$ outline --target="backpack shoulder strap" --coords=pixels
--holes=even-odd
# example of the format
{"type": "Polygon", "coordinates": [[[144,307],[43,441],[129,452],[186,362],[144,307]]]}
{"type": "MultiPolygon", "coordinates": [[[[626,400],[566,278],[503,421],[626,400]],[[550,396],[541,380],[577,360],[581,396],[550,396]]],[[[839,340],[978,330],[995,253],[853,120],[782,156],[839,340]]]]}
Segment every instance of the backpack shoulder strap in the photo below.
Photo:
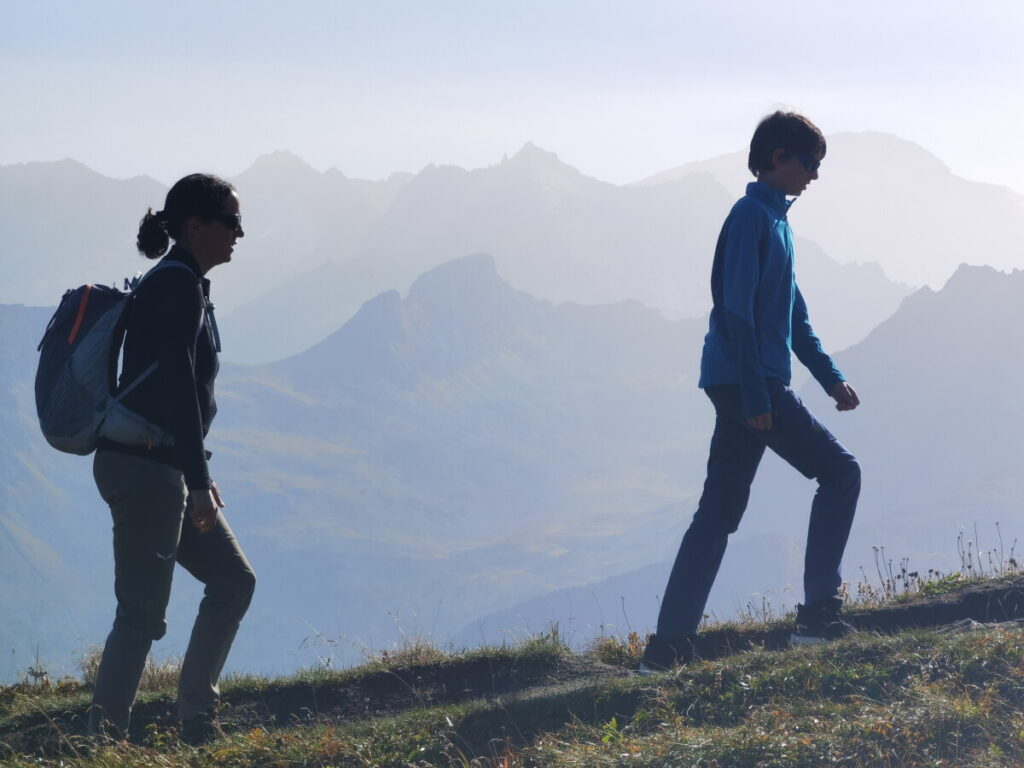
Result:
{"type": "Polygon", "coordinates": [[[170,261],[163,259],[139,278],[131,280],[131,290],[136,290],[145,280],[164,268],[168,268],[175,267],[187,270],[194,275],[191,267],[179,261],[170,261]]]}
{"type": "MultiPolygon", "coordinates": [[[[154,274],[163,269],[174,267],[184,269],[194,276],[193,270],[187,265],[181,262],[163,259],[144,274],[138,274],[133,278],[125,280],[125,287],[130,290],[129,298],[133,299],[136,291],[143,282],[154,274]]],[[[158,367],[158,362],[154,361],[131,382],[116,394],[115,401],[120,401],[154,372],[158,367]]],[[[113,348],[119,351],[122,345],[127,326],[129,311],[124,314],[124,320],[118,329],[113,348]]],[[[111,381],[117,382],[117,374],[118,354],[111,356],[111,381]]],[[[205,305],[201,302],[202,311],[205,311],[205,305]]]]}

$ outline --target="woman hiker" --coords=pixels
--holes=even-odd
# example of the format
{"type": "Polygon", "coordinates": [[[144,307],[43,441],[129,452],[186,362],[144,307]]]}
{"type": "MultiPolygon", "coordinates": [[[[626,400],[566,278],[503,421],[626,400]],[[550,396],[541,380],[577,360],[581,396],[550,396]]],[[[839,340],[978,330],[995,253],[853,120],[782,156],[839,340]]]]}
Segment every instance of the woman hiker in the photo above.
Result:
{"type": "Polygon", "coordinates": [[[238,195],[230,183],[209,174],[193,174],[180,179],[168,192],[163,211],[148,211],[140,223],[137,244],[142,255],[165,262],[137,286],[126,324],[121,383],[132,382],[154,363],[157,367],[126,395],[122,403],[153,425],[161,437],[144,445],[125,445],[101,438],[94,460],[94,481],[112,513],[117,613],[101,657],[89,719],[90,733],[126,738],[131,711],[151,643],[166,634],[165,612],[176,562],[206,586],[181,669],[178,697],[182,741],[198,744],[223,735],[216,718],[219,675],[254,590],[255,576],[221,510],[224,506],[218,486],[210,478],[204,441],[216,411],[214,382],[218,369],[219,340],[210,302],[209,270],[230,261],[237,239],[243,237],[238,195]]]}

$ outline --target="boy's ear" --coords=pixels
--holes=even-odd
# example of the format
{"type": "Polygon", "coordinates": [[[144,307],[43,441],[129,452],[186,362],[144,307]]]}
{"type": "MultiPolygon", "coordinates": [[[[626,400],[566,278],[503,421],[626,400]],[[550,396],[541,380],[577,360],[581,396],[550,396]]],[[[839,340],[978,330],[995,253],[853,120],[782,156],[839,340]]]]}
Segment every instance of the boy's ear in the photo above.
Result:
{"type": "Polygon", "coordinates": [[[789,156],[788,152],[782,148],[777,148],[771,152],[770,156],[772,167],[773,169],[784,162],[789,156]]]}

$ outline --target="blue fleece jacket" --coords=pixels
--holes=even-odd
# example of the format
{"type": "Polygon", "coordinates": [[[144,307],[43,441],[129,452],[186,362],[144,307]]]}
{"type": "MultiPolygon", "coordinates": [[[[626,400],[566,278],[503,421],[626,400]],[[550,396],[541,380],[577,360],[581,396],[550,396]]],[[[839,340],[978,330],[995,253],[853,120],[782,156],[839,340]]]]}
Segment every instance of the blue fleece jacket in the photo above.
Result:
{"type": "Polygon", "coordinates": [[[711,279],[713,306],[702,355],[700,386],[739,385],[745,418],[772,411],[766,379],[775,377],[789,384],[791,377],[791,350],[828,393],[844,378],[822,347],[809,322],[807,308],[795,279],[793,237],[786,215],[792,201],[786,201],[785,194],[759,182],[748,183],[745,196],[734,205],[724,224],[716,247],[711,279]]]}

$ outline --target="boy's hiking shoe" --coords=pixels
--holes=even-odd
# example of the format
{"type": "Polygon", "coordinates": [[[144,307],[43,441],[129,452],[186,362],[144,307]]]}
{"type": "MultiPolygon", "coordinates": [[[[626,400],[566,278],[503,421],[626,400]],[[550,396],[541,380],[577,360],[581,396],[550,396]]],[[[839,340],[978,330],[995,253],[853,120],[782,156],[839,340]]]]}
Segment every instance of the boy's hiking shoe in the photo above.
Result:
{"type": "Polygon", "coordinates": [[[853,631],[853,627],[846,621],[841,612],[842,602],[841,598],[829,598],[807,606],[797,604],[796,630],[790,637],[790,645],[812,645],[829,643],[842,637],[853,631]]]}
{"type": "Polygon", "coordinates": [[[694,644],[695,636],[670,636],[660,637],[655,633],[649,639],[637,671],[641,675],[647,675],[667,671],[678,665],[687,663],[695,657],[694,644]]]}
{"type": "Polygon", "coordinates": [[[180,740],[186,744],[196,746],[207,744],[215,740],[226,738],[227,734],[222,729],[215,713],[211,712],[200,714],[196,716],[182,721],[180,740]]]}

